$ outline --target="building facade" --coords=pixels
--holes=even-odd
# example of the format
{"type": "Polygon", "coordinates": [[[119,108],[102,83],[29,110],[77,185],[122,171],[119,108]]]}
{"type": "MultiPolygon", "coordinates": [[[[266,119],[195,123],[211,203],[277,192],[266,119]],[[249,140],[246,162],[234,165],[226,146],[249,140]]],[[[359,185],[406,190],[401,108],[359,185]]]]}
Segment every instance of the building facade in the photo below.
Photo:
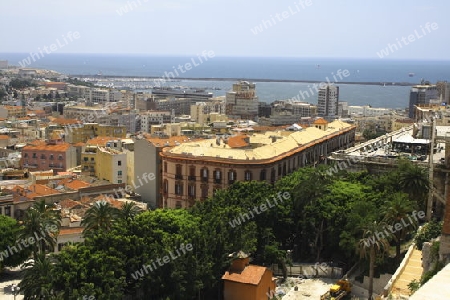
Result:
{"type": "Polygon", "coordinates": [[[162,187],[163,207],[174,208],[179,208],[192,206],[196,200],[203,200],[213,195],[216,190],[225,188],[237,181],[248,181],[255,180],[266,181],[273,184],[277,180],[303,166],[312,165],[326,161],[327,155],[335,151],[353,146],[355,138],[355,126],[339,121],[328,123],[322,119],[311,127],[298,131],[286,131],[266,132],[262,134],[254,134],[250,136],[240,135],[224,140],[220,138],[193,142],[188,142],[172,148],[166,148],[161,152],[162,162],[162,187]]]}
{"type": "Polygon", "coordinates": [[[259,108],[259,102],[258,98],[256,94],[255,84],[247,81],[241,81],[234,84],[233,85],[232,91],[226,93],[225,104],[226,102],[226,114],[234,118],[249,119],[254,120],[258,116],[259,108]]]}
{"type": "Polygon", "coordinates": [[[319,117],[323,117],[328,120],[334,119],[338,117],[339,90],[339,87],[335,85],[327,85],[327,86],[319,89],[318,94],[318,101],[317,112],[319,117]]]}

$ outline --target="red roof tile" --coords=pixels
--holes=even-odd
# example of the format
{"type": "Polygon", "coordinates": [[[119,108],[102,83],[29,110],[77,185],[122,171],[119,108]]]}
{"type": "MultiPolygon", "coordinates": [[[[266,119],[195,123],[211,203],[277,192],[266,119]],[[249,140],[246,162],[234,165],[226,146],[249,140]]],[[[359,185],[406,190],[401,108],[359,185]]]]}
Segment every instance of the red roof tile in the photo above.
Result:
{"type": "Polygon", "coordinates": [[[260,282],[267,268],[265,267],[253,265],[249,265],[245,267],[245,268],[241,273],[237,273],[233,272],[231,274],[228,270],[222,277],[222,279],[225,280],[242,283],[247,284],[258,285],[260,282]]]}

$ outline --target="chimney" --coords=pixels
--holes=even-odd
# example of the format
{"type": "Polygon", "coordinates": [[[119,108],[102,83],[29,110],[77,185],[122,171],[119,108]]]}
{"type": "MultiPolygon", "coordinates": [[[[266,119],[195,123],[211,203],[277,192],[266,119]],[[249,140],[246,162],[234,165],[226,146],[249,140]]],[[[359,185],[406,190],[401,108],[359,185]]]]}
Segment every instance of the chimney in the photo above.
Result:
{"type": "Polygon", "coordinates": [[[240,273],[245,269],[245,267],[249,265],[249,260],[250,262],[249,255],[248,255],[241,251],[240,250],[237,254],[236,252],[230,255],[233,259],[231,265],[229,269],[229,272],[240,273]]]}

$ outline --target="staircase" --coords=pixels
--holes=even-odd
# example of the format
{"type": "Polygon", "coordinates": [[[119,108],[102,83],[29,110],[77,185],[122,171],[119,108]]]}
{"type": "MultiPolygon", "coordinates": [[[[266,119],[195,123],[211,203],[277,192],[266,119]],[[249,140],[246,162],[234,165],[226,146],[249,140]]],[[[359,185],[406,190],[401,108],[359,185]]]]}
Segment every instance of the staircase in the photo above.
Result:
{"type": "Polygon", "coordinates": [[[419,282],[423,271],[422,264],[422,253],[420,250],[414,249],[402,272],[394,283],[391,292],[393,295],[402,296],[409,296],[410,292],[408,288],[408,284],[415,279],[419,282]]]}

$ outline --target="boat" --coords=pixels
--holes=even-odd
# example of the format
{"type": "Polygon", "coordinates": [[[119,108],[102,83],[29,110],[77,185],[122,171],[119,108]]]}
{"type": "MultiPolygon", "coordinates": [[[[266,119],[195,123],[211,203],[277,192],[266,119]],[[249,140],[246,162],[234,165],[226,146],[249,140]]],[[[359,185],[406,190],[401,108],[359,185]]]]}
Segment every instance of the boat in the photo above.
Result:
{"type": "Polygon", "coordinates": [[[413,77],[415,74],[416,73],[412,73],[412,72],[408,74],[409,77],[413,77]]]}

